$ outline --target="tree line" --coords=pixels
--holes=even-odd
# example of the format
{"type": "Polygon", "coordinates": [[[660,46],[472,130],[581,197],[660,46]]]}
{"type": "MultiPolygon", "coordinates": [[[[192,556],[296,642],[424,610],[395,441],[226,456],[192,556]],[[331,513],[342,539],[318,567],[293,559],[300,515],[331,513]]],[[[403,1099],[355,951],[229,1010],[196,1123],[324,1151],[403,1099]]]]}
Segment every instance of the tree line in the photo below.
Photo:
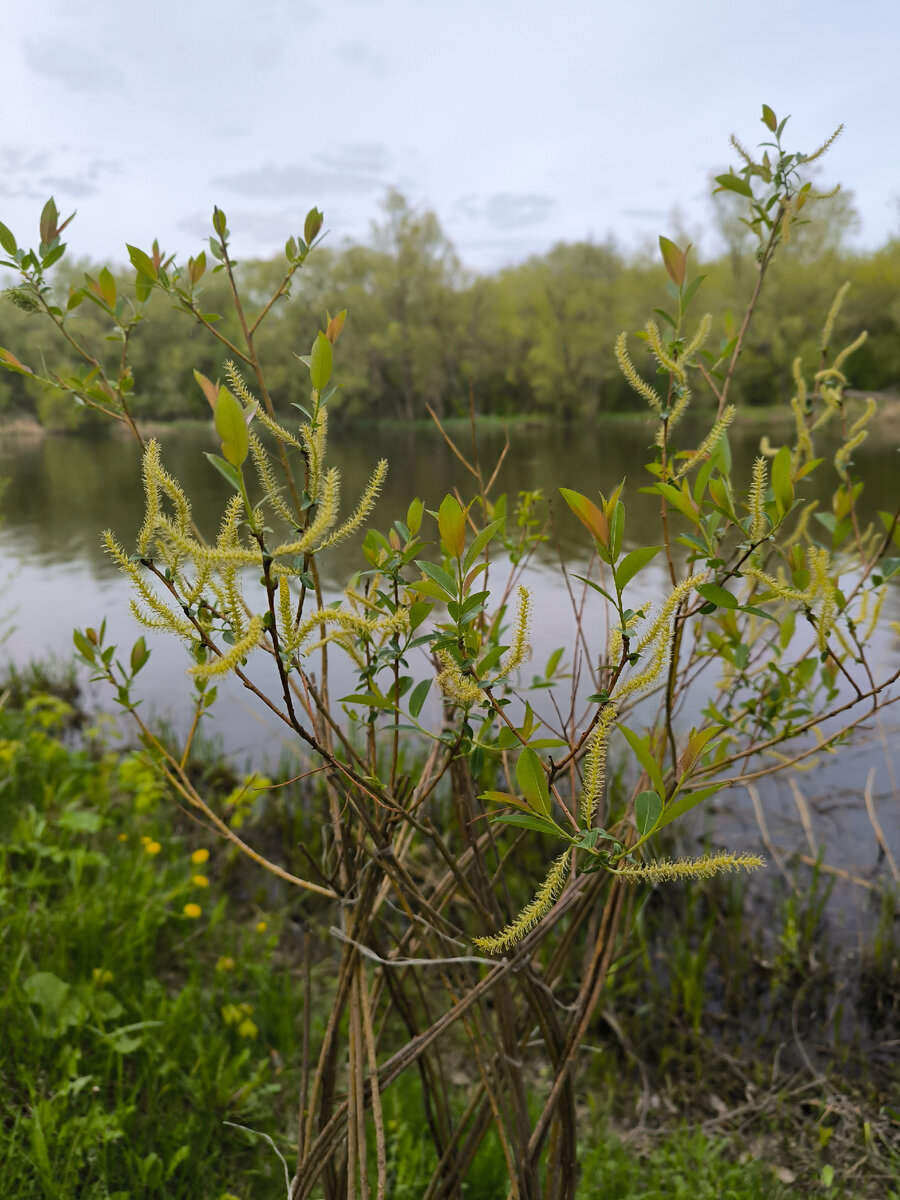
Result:
{"type": "MultiPolygon", "coordinates": [[[[616,366],[612,345],[618,331],[640,329],[646,312],[666,304],[666,276],[658,257],[647,251],[625,253],[613,239],[557,244],[548,252],[485,276],[467,270],[432,212],[417,210],[398,192],[388,193],[368,244],[317,247],[260,331],[259,350],[268,363],[272,393],[280,409],[306,400],[305,373],[294,356],[306,353],[326,310],[350,310],[338,370],[341,386],[330,407],[341,418],[412,420],[427,415],[427,405],[444,418],[467,412],[471,393],[478,414],[501,417],[548,415],[573,420],[632,409],[635,399],[616,366]]],[[[808,365],[817,361],[819,331],[837,288],[846,280],[851,286],[835,337],[848,341],[864,328],[870,336],[849,362],[849,386],[868,391],[900,390],[900,239],[894,238],[875,250],[853,251],[845,242],[854,218],[851,201],[841,198],[822,219],[792,231],[791,243],[782,248],[745,344],[739,399],[752,406],[785,404],[792,391],[791,364],[798,353],[808,365]]],[[[131,339],[130,358],[134,372],[133,413],[142,420],[205,417],[209,410],[191,375],[195,368],[212,378],[223,376],[222,345],[155,294],[131,339]]],[[[729,341],[754,283],[754,263],[746,231],[723,204],[715,215],[724,252],[696,268],[706,275],[697,307],[713,314],[712,352],[729,341]]],[[[48,321],[34,319],[16,288],[7,287],[0,305],[0,344],[34,367],[66,365],[66,347],[48,321]]],[[[91,418],[62,394],[42,389],[23,375],[0,372],[0,418],[30,414],[49,427],[70,428],[91,418]]],[[[275,290],[285,270],[283,257],[243,262],[238,268],[245,294],[262,305],[275,290]]],[[[69,317],[97,356],[113,359],[121,348],[107,344],[108,318],[101,309],[84,303],[69,317]]],[[[234,339],[238,333],[223,274],[208,270],[203,279],[205,311],[223,314],[216,328],[234,339]]],[[[56,268],[57,302],[64,306],[68,288],[99,269],[85,261],[56,268]]],[[[134,271],[114,269],[119,294],[133,293],[134,271]]],[[[652,375],[650,360],[637,364],[652,375]]]]}

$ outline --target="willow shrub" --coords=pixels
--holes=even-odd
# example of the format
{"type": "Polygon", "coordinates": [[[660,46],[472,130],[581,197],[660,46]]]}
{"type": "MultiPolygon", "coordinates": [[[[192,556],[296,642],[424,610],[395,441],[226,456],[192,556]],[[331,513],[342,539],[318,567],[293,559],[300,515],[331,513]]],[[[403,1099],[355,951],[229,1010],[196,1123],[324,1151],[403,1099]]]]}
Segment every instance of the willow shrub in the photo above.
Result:
{"type": "Polygon", "coordinates": [[[74,633],[79,654],[114,690],[176,802],[302,894],[306,919],[335,948],[336,994],[323,1030],[313,1037],[312,937],[298,1003],[305,1032],[290,1198],[389,1195],[393,1171],[381,1094],[404,1072],[413,1074],[437,1161],[425,1197],[457,1197],[488,1132],[500,1140],[514,1197],[571,1198],[577,1182],[576,1088],[579,1052],[613,962],[621,955],[637,888],[761,865],[759,857],[728,850],[691,860],[662,860],[652,851],[662,829],[717,792],[753,782],[840,744],[884,703],[900,671],[884,676],[869,650],[891,577],[900,569],[898,509],[871,528],[862,523],[852,457],[874,413],[873,401],[853,417],[844,399],[848,358],[863,340],[835,349],[831,335],[844,290],[824,318],[818,362],[794,364],[793,439],[776,448],[764,440],[750,479],[735,479],[729,454],[730,394],[757,301],[780,248],[819,200],[802,173],[833,141],[806,156],[783,148],[784,124],[765,106],[767,138],[757,159],[732,140],[741,162],[717,184],[742,198],[758,244],[755,285],[737,335],[713,348],[712,320],[697,307],[704,276],[689,274],[688,250],[660,237],[667,295],[635,338],[619,335],[614,351],[625,379],[656,424],[646,487],[659,503],[659,544],[629,545],[625,486],[595,497],[559,489],[585,533],[581,599],[573,595],[572,640],[529,685],[529,557],[543,534],[529,494],[511,511],[478,456],[455,446],[469,491],[446,495],[435,512],[416,498],[379,529],[371,521],[388,464],[379,461],[356,504],[342,509],[340,472],[329,461],[328,420],[335,352],[347,314],[330,317],[301,362],[310,377],[310,402],[297,413],[277,415],[254,337],[315,245],[323,218],[315,208],[286,247],[285,275],[274,294],[252,314],[239,286],[225,214],[216,207],[208,247],[181,265],[158,249],[127,248],[135,271],[133,294],[121,295],[109,270],[58,298],[48,275],[66,250],[54,201],[43,208],[39,248],[25,252],[3,225],[0,241],[19,280],[8,296],[51,323],[83,364],[81,371],[37,371],[0,349],[5,367],[126,425],[140,439],[130,411],[129,339],[158,293],[221,342],[227,385],[196,375],[213,413],[222,453],[207,456],[233,490],[214,543],[199,536],[184,487],[167,472],[158,442],[144,444],[145,519],[133,548],[104,533],[107,550],[134,586],[133,613],[140,622],[184,642],[196,716],[183,745],[162,740],[142,717],[136,681],[149,655],[143,637],[125,654],[105,642],[104,626],[74,633]],[[289,730],[324,780],[326,845],[303,879],[255,850],[227,813],[208,802],[186,769],[191,740],[225,676],[235,677],[289,730]],[[320,565],[340,542],[362,536],[360,566],[336,602],[323,596],[320,565]],[[112,361],[79,338],[77,308],[86,301],[103,309],[118,351],[112,361]],[[203,280],[208,269],[226,273],[233,309],[230,326],[203,309],[203,280]],[[679,440],[694,389],[716,411],[699,446],[679,440]],[[607,787],[606,760],[615,733],[631,765],[627,796],[607,787]],[[335,654],[349,658],[358,681],[352,695],[334,697],[328,671],[335,654]],[[831,512],[806,499],[812,477],[833,473],[831,512]],[[707,696],[699,726],[687,729],[679,714],[699,686],[707,696]],[[828,461],[816,455],[816,439],[826,425],[840,429],[840,447],[828,461]],[[450,1084],[450,1058],[466,1073],[467,1089],[450,1084]],[[529,897],[520,878],[539,863],[529,897]],[[601,623],[608,629],[604,648],[590,639],[601,623]]]}

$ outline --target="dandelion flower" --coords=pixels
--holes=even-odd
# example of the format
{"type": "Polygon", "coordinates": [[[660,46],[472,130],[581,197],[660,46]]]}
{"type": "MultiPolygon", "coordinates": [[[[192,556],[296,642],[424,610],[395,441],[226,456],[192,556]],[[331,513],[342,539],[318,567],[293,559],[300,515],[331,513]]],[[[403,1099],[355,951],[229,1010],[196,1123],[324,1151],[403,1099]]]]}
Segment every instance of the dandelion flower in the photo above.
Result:
{"type": "Polygon", "coordinates": [[[255,1023],[250,1017],[247,1017],[240,1022],[236,1030],[241,1038],[254,1039],[258,1033],[258,1028],[255,1023]]]}
{"type": "Polygon", "coordinates": [[[216,971],[223,972],[233,970],[235,966],[235,960],[230,956],[221,956],[216,963],[216,971]]]}
{"type": "Polygon", "coordinates": [[[113,973],[107,969],[98,967],[93,969],[92,976],[93,982],[98,985],[102,986],[113,981],[113,973]]]}
{"type": "Polygon", "coordinates": [[[121,842],[126,842],[128,839],[128,835],[124,833],[120,833],[118,836],[118,840],[121,842]]]}
{"type": "Polygon", "coordinates": [[[201,848],[194,851],[191,855],[191,862],[196,865],[201,865],[208,861],[209,857],[209,850],[205,848],[201,848]]]}
{"type": "Polygon", "coordinates": [[[266,931],[268,927],[267,922],[263,920],[258,922],[256,926],[257,932],[262,933],[266,931]]]}
{"type": "Polygon", "coordinates": [[[184,915],[191,919],[196,919],[200,917],[202,913],[201,907],[195,903],[188,903],[184,905],[183,910],[184,915]]]}
{"type": "Polygon", "coordinates": [[[204,888],[209,887],[209,879],[205,876],[201,874],[192,875],[191,882],[195,887],[204,888]]]}
{"type": "Polygon", "coordinates": [[[145,852],[152,856],[158,854],[161,850],[161,843],[151,840],[145,843],[145,852]]]}

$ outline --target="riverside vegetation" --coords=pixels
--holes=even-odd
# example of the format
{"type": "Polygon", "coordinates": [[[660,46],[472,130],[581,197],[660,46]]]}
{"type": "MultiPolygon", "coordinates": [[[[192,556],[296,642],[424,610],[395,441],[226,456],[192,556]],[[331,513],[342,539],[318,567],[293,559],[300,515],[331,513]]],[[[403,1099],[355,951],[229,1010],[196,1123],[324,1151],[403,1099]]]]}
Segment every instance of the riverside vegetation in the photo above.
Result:
{"type": "MultiPolygon", "coordinates": [[[[399,194],[390,193],[369,244],[338,248],[328,239],[288,282],[253,338],[266,365],[266,377],[280,404],[306,403],[306,387],[291,350],[311,344],[324,308],[350,308],[354,333],[341,348],[341,391],[331,399],[332,416],[353,420],[425,418],[427,403],[439,417],[467,417],[470,380],[483,416],[575,421],[634,411],[633,394],[617,366],[611,330],[639,328],[659,301],[658,263],[648,250],[628,254],[612,240],[561,245],[520,265],[477,278],[465,272],[433,213],[414,210],[399,194]]],[[[799,354],[810,363],[817,354],[822,318],[842,282],[852,283],[837,320],[836,336],[846,341],[861,328],[870,334],[853,358],[853,387],[874,393],[900,390],[900,317],[895,302],[900,283],[900,231],[877,250],[856,251],[849,240],[855,224],[851,195],[841,192],[818,212],[816,222],[797,224],[759,301],[744,343],[744,361],[731,390],[742,406],[783,407],[790,397],[792,359],[799,354]]],[[[128,356],[137,385],[130,394],[132,413],[146,422],[204,418],[205,401],[192,384],[192,368],[214,378],[222,372],[223,347],[156,294],[147,310],[153,317],[132,329],[128,356]]],[[[713,314],[716,339],[734,336],[753,281],[752,233],[740,220],[745,197],[728,190],[717,194],[711,222],[725,251],[704,265],[703,308],[713,314]]],[[[36,386],[24,377],[0,373],[0,420],[35,416],[47,429],[100,429],[90,410],[73,406],[69,393],[36,386]]],[[[48,345],[45,328],[30,319],[30,292],[13,288],[0,307],[0,341],[33,366],[48,345]]],[[[237,346],[242,336],[224,274],[213,274],[216,261],[209,245],[196,254],[194,273],[203,271],[203,312],[215,315],[217,330],[237,346]]],[[[261,308],[284,280],[284,256],[264,261],[242,261],[237,271],[245,295],[261,308]]],[[[52,283],[60,308],[82,295],[86,271],[99,285],[102,267],[65,256],[54,268],[52,283]]],[[[81,334],[111,371],[117,347],[105,341],[110,315],[88,297],[77,313],[81,334]]],[[[129,293],[134,273],[112,264],[102,278],[107,295],[129,293]]],[[[70,379],[82,366],[74,348],[60,346],[53,365],[70,379]]]]}
{"type": "MultiPolygon", "coordinates": [[[[284,1183],[290,1198],[398,1195],[397,1104],[421,1113],[429,1145],[417,1196],[466,1195],[492,1154],[502,1189],[529,1200],[576,1195],[584,1049],[601,1010],[627,1050],[630,1040],[605,1002],[620,980],[637,979],[640,898],[649,884],[711,877],[763,864],[738,849],[673,861],[658,850],[663,830],[706,799],[835,749],[888,702],[900,671],[880,671],[868,649],[899,562],[898,508],[890,497],[876,527],[861,523],[852,457],[876,408],[849,411],[847,365],[865,334],[833,346],[845,288],[826,312],[814,362],[793,362],[793,444],[764,448],[748,480],[732,479],[727,433],[749,329],[780,250],[822,200],[803,173],[831,143],[806,156],[783,148],[784,123],[763,107],[768,142],[756,159],[734,141],[742,163],[717,183],[744,201],[757,250],[753,292],[733,335],[709,350],[713,318],[695,312],[704,277],[689,275],[687,249],[659,239],[671,293],[632,342],[621,333],[613,349],[622,377],[653,414],[658,432],[645,488],[659,499],[660,544],[627,549],[625,485],[596,500],[562,487],[563,501],[586,530],[584,573],[570,582],[576,637],[528,680],[530,597],[521,577],[543,530],[530,495],[511,505],[495,491],[502,463],[483,465],[474,428],[471,449],[454,446],[468,485],[429,514],[417,498],[382,531],[369,521],[388,465],[380,461],[357,504],[341,517],[339,476],[326,457],[334,352],[347,314],[330,317],[302,360],[311,386],[297,417],[275,409],[259,334],[317,241],[323,217],[313,209],[301,237],[288,240],[286,273],[267,299],[241,292],[223,211],[215,209],[209,251],[229,295],[239,336],[226,335],[203,304],[204,256],[180,266],[159,251],[130,247],[134,284],[125,295],[109,270],[90,277],[58,306],[47,276],[65,252],[55,204],[44,207],[39,248],[27,251],[0,225],[19,305],[46,319],[84,365],[81,374],[30,365],[8,348],[0,356],[9,371],[125,424],[136,438],[129,349],[151,296],[159,292],[221,344],[228,387],[195,372],[223,446],[209,461],[233,488],[215,542],[205,542],[192,522],[189,499],[151,440],[143,452],[146,515],[134,553],[106,532],[107,550],[134,584],[136,618],[184,640],[194,692],[194,722],[184,738],[145,723],[136,683],[150,653],[142,637],[125,653],[106,643],[104,624],[75,633],[76,649],[134,724],[141,749],[130,758],[136,826],[148,787],[159,823],[165,797],[293,898],[296,973],[272,960],[285,1065],[296,1081],[296,1113],[253,1136],[291,1131],[284,1183]],[[192,766],[192,753],[223,676],[232,675],[297,738],[316,784],[315,836],[269,780],[249,780],[223,797],[192,766]],[[365,529],[361,567],[338,602],[325,602],[318,572],[322,555],[365,529]],[[76,312],[86,299],[105,313],[121,352],[114,371],[79,335],[76,312]],[[679,445],[679,422],[697,389],[715,410],[700,445],[679,445]],[[331,695],[328,661],[348,655],[359,679],[352,695],[331,695]],[[811,476],[834,471],[831,513],[802,498],[811,476]],[[699,726],[685,728],[687,695],[705,678],[708,697],[699,726]],[[827,462],[815,455],[815,437],[826,423],[841,429],[840,448],[827,462]],[[606,779],[612,738],[624,764],[616,787],[606,779]],[[261,820],[246,820],[256,794],[261,820]]],[[[115,1025],[127,1011],[98,963],[89,983],[71,983],[36,960],[18,986],[39,1041],[82,1026],[103,1041],[121,1102],[145,1023],[115,1025]]],[[[67,1136],[77,1177],[99,1190],[128,1157],[131,1188],[145,1169],[159,1189],[191,1160],[192,1139],[164,1154],[95,1153],[98,1139],[83,1111],[67,1136]]],[[[173,909],[213,935],[223,914],[202,904],[206,877],[175,854],[162,879],[159,925],[146,939],[173,937],[173,909]]],[[[53,1173],[43,1122],[61,1121],[58,1084],[19,1113],[36,1179],[53,1173]]],[[[866,1151],[881,1172],[891,1171],[891,1109],[866,1122],[866,1151]]],[[[260,1031],[251,1001],[233,998],[221,1009],[231,1047],[260,1031]]],[[[78,805],[51,819],[68,832],[99,834],[106,819],[78,805]]],[[[197,1078],[228,1072],[231,1055],[192,1039],[197,1078]]],[[[79,843],[69,878],[121,869],[79,843]]],[[[621,1162],[601,1149],[583,1185],[606,1188],[621,1162]]],[[[149,829],[130,869],[157,861],[165,841],[149,829]]],[[[35,813],[36,828],[16,835],[36,864],[47,818],[35,813]]],[[[223,1092],[201,1091],[198,1107],[221,1107],[223,1092]]],[[[73,1104],[94,1075],[63,1067],[77,1082],[73,1104]]],[[[833,1188],[834,1168],[824,1164],[821,1185],[833,1188]]],[[[161,986],[159,1012],[173,1001],[161,986]]],[[[222,1144],[247,1135],[223,1130],[222,1144]]]]}

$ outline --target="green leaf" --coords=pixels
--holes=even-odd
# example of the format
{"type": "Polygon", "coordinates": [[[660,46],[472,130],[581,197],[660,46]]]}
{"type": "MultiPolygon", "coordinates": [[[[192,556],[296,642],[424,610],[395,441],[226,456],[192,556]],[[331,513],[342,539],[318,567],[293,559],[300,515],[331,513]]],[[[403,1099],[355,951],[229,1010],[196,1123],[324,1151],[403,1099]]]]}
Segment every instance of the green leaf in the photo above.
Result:
{"type": "Polygon", "coordinates": [[[411,536],[415,537],[421,527],[424,511],[424,504],[421,499],[415,498],[410,503],[407,510],[406,523],[411,536]]]}
{"type": "Polygon", "coordinates": [[[716,784],[693,791],[682,792],[664,809],[657,827],[661,829],[699,804],[708,797],[721,790],[721,784],[716,784]]]}
{"type": "Polygon", "coordinates": [[[699,527],[700,523],[697,509],[690,496],[673,485],[665,482],[659,482],[651,487],[643,490],[655,492],[666,497],[670,504],[688,518],[691,522],[699,527]]]}
{"type": "Polygon", "coordinates": [[[315,207],[310,210],[305,219],[304,228],[304,239],[307,245],[310,246],[321,229],[324,219],[324,214],[315,207]]]}
{"type": "Polygon", "coordinates": [[[58,230],[58,209],[52,196],[46,203],[42,211],[40,219],[40,238],[44,246],[48,246],[55,240],[58,230]]]}
{"type": "Polygon", "coordinates": [[[762,115],[761,120],[772,133],[776,133],[778,122],[775,113],[767,104],[762,104],[762,115]]]}
{"type": "Polygon", "coordinates": [[[682,312],[686,311],[693,297],[703,281],[708,277],[705,273],[697,276],[685,287],[681,301],[682,312]]]}
{"type": "Polygon", "coordinates": [[[126,243],[126,248],[128,252],[130,260],[140,276],[148,280],[155,282],[158,277],[158,271],[153,262],[147,254],[138,248],[126,243]]]}
{"type": "Polygon", "coordinates": [[[241,473],[233,466],[218,456],[208,452],[204,452],[205,456],[212,464],[237,492],[242,491],[242,480],[241,473]]]}
{"type": "Polygon", "coordinates": [[[424,560],[415,560],[417,565],[423,573],[438,585],[450,599],[457,599],[457,584],[452,575],[441,567],[424,560]]]}
{"type": "Polygon", "coordinates": [[[89,810],[65,810],[56,821],[58,826],[71,832],[96,833],[103,827],[103,820],[99,813],[89,810]]]}
{"type": "Polygon", "coordinates": [[[654,828],[662,810],[662,800],[656,791],[644,791],[636,797],[634,808],[638,833],[643,840],[654,828]]]}
{"type": "Polygon", "coordinates": [[[318,331],[310,353],[310,371],[311,385],[316,391],[321,392],[327,384],[332,372],[333,358],[333,351],[331,343],[323,331],[318,331]]]}
{"type": "Polygon", "coordinates": [[[599,593],[612,604],[616,604],[615,600],[602,586],[586,577],[572,573],[572,577],[587,585],[599,593]]]}
{"type": "Polygon", "coordinates": [[[550,794],[546,775],[538,755],[529,747],[525,747],[520,755],[516,765],[516,778],[526,800],[534,811],[549,815],[551,807],[550,794]]]}
{"type": "Polygon", "coordinates": [[[895,523],[893,514],[883,511],[879,511],[878,515],[884,526],[886,531],[890,532],[892,541],[897,548],[900,549],[900,521],[895,523]]]}
{"type": "Polygon", "coordinates": [[[674,242],[660,234],[659,239],[659,245],[666,271],[673,282],[679,288],[683,287],[686,274],[686,252],[681,250],[674,242]]]}
{"type": "Polygon", "coordinates": [[[556,837],[562,837],[560,830],[550,821],[534,815],[523,813],[513,813],[509,814],[499,814],[490,818],[490,825],[508,825],[530,829],[556,837]]]}
{"type": "Polygon", "coordinates": [[[33,974],[26,979],[23,985],[23,989],[31,1002],[36,1004],[49,1014],[58,1013],[62,1008],[68,996],[71,986],[51,972],[42,971],[33,974]]]}
{"type": "Polygon", "coordinates": [[[94,652],[94,648],[82,632],[76,629],[73,633],[73,641],[78,651],[88,662],[94,663],[95,659],[94,652]]]}
{"type": "Polygon", "coordinates": [[[642,547],[629,552],[615,570],[616,581],[620,591],[624,590],[628,582],[651,561],[662,548],[661,546],[652,546],[650,547],[642,547]]]}
{"type": "Polygon", "coordinates": [[[448,600],[448,595],[445,589],[431,579],[411,581],[407,586],[421,595],[430,597],[442,603],[446,604],[448,600]]]}
{"type": "Polygon", "coordinates": [[[243,408],[235,396],[226,387],[220,386],[215,408],[215,427],[222,440],[222,452],[225,459],[235,467],[240,467],[249,454],[249,435],[243,408]]]}
{"type": "Polygon", "coordinates": [[[625,524],[625,507],[619,500],[614,506],[610,523],[610,556],[613,563],[617,560],[620,553],[625,524]]]}
{"type": "Polygon", "coordinates": [[[104,301],[110,308],[114,308],[116,303],[117,291],[115,279],[107,267],[103,267],[99,274],[97,284],[101,296],[104,301]]]}
{"type": "Polygon", "coordinates": [[[59,244],[42,258],[42,268],[46,270],[53,266],[57,261],[63,257],[66,248],[65,244],[59,244]]]}
{"type": "Polygon", "coordinates": [[[0,221],[0,245],[11,258],[16,255],[18,247],[14,236],[10,230],[0,221]]]}
{"type": "Polygon", "coordinates": [[[130,658],[130,662],[132,674],[137,674],[147,662],[150,655],[150,651],[146,644],[145,638],[142,636],[137,639],[132,648],[130,658]]]}
{"type": "Polygon", "coordinates": [[[721,607],[729,609],[733,609],[738,607],[738,602],[736,598],[724,588],[714,584],[699,584],[695,589],[704,599],[721,607]]]}
{"type": "Polygon", "coordinates": [[[462,556],[465,546],[465,513],[458,501],[453,495],[448,493],[441,502],[438,514],[438,524],[441,538],[448,553],[453,557],[458,558],[462,556]]]}
{"type": "Polygon", "coordinates": [[[719,186],[715,191],[724,190],[729,190],[752,200],[753,196],[752,190],[746,180],[732,173],[715,177],[715,181],[719,186]]]}
{"type": "Polygon", "coordinates": [[[463,565],[464,572],[468,572],[487,545],[501,528],[504,520],[499,519],[492,522],[479,533],[466,553],[463,565]]]}
{"type": "Polygon", "coordinates": [[[648,738],[641,738],[635,733],[620,723],[618,727],[638,759],[659,794],[664,795],[665,791],[661,769],[650,753],[648,738]]]}
{"type": "Polygon", "coordinates": [[[396,707],[393,702],[384,697],[371,692],[357,694],[340,697],[338,702],[346,704],[355,704],[370,707],[389,709],[393,710],[396,707]]]}
{"type": "Polygon", "coordinates": [[[408,705],[411,716],[415,719],[419,717],[430,689],[432,680],[427,679],[417,684],[411,694],[408,705]]]}

